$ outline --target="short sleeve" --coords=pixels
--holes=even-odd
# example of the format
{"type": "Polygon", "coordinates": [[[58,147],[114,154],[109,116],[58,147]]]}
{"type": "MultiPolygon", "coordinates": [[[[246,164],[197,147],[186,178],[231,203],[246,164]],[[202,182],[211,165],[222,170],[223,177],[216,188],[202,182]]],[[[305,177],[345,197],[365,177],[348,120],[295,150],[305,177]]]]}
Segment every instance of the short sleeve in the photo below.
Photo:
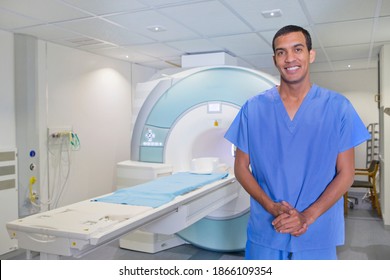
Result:
{"type": "Polygon", "coordinates": [[[362,143],[370,139],[370,135],[366,127],[355,110],[350,102],[347,99],[344,104],[343,113],[341,120],[341,129],[340,134],[341,136],[339,148],[339,152],[342,152],[357,146],[362,143]]]}
{"type": "Polygon", "coordinates": [[[248,154],[249,153],[248,144],[248,126],[247,111],[248,103],[245,103],[242,107],[225,134],[225,138],[237,147],[242,151],[248,154]]]}

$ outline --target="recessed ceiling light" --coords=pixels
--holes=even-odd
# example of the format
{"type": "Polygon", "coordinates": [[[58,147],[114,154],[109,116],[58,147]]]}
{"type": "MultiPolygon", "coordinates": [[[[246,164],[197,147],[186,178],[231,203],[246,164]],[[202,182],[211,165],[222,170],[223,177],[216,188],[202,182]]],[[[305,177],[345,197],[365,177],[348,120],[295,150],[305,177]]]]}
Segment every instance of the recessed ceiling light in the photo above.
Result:
{"type": "Polygon", "coordinates": [[[278,17],[282,16],[282,11],[279,9],[275,9],[273,10],[263,11],[261,12],[263,16],[263,17],[267,18],[271,18],[278,17]]]}
{"type": "Polygon", "coordinates": [[[151,26],[148,26],[147,29],[153,32],[162,32],[168,30],[164,27],[159,25],[155,25],[151,26]]]}

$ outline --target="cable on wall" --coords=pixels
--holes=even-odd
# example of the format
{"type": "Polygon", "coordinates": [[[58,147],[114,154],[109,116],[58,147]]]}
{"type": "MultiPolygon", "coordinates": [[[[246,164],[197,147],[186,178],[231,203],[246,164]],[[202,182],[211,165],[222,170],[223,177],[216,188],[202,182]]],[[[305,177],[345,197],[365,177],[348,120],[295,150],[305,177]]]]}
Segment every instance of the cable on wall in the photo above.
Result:
{"type": "Polygon", "coordinates": [[[29,193],[29,199],[31,204],[37,207],[46,206],[50,209],[54,209],[58,207],[60,200],[65,192],[70,175],[72,159],[72,152],[80,150],[80,141],[78,135],[71,130],[48,129],[47,140],[47,151],[48,157],[47,161],[48,185],[48,197],[46,201],[37,198],[33,191],[32,185],[35,184],[35,180],[30,180],[29,193]]]}

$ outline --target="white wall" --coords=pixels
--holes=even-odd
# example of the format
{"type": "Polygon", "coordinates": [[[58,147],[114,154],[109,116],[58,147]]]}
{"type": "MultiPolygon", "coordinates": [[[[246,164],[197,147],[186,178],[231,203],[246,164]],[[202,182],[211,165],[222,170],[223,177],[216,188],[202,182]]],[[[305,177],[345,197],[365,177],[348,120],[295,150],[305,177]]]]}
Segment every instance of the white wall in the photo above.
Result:
{"type": "Polygon", "coordinates": [[[47,121],[48,128],[65,127],[70,127],[77,133],[81,143],[80,150],[72,152],[71,163],[71,171],[66,190],[58,206],[68,204],[111,192],[114,188],[116,173],[115,167],[117,162],[128,159],[130,155],[131,95],[131,63],[111,59],[53,44],[47,43],[47,106],[48,110],[47,121]]]}
{"type": "Polygon", "coordinates": [[[15,125],[14,90],[14,77],[13,36],[11,33],[5,32],[0,30],[0,62],[0,110],[0,147],[4,148],[5,147],[9,148],[11,147],[15,147],[15,125]]]}
{"type": "MultiPolygon", "coordinates": [[[[311,76],[313,82],[319,85],[339,92],[348,98],[351,102],[366,126],[371,123],[379,123],[379,116],[378,105],[375,100],[375,96],[378,92],[378,69],[367,69],[365,70],[354,70],[334,72],[316,73],[312,73],[311,76]]],[[[355,148],[355,165],[358,167],[365,167],[366,157],[366,144],[364,143],[355,148]]]]}

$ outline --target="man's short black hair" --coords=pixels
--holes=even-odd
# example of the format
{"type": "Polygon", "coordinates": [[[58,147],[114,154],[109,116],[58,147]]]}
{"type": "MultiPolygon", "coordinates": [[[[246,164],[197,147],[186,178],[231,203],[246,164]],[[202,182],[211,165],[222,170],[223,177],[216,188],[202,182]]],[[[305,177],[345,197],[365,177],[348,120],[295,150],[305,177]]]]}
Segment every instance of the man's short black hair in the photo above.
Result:
{"type": "Polygon", "coordinates": [[[305,37],[306,41],[306,44],[309,51],[312,49],[312,42],[310,34],[307,30],[299,26],[293,25],[287,25],[278,30],[274,36],[272,43],[272,47],[274,52],[275,52],[275,42],[276,38],[294,32],[302,32],[305,37]]]}

